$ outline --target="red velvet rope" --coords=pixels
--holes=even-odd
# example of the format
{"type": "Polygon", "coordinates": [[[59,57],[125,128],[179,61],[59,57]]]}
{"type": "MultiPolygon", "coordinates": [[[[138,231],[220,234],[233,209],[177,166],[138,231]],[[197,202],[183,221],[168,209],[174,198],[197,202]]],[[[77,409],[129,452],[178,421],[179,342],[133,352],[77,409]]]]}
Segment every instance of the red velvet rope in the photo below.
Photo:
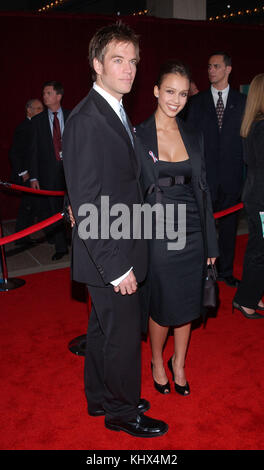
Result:
{"type": "MultiPolygon", "coordinates": [[[[43,221],[16,233],[11,235],[0,238],[0,246],[6,244],[24,237],[42,229],[50,225],[63,218],[64,214],[62,213],[58,213],[53,216],[43,221]]],[[[243,202],[236,205],[225,210],[214,213],[214,218],[216,219],[239,210],[243,207],[243,202]]]]}
{"type": "Polygon", "coordinates": [[[45,220],[25,229],[15,233],[15,234],[10,235],[0,238],[0,246],[6,244],[24,237],[42,229],[54,223],[63,218],[64,214],[62,213],[58,213],[53,216],[49,218],[45,219],[45,220]]]}
{"type": "Polygon", "coordinates": [[[12,189],[17,191],[34,193],[36,194],[49,196],[63,196],[65,193],[65,191],[59,191],[43,190],[39,190],[31,188],[5,182],[0,181],[0,185],[4,186],[7,189],[12,189]]]}
{"type": "Polygon", "coordinates": [[[214,213],[214,218],[216,219],[239,210],[243,208],[243,203],[240,203],[236,205],[224,210],[214,213]]]}

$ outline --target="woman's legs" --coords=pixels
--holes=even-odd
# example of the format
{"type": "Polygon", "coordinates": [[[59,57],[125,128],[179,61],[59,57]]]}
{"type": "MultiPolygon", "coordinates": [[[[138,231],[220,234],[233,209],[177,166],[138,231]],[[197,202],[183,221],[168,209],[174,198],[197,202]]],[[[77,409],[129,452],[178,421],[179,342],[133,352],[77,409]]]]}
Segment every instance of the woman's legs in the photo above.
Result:
{"type": "Polygon", "coordinates": [[[185,370],[184,369],[185,365],[185,361],[190,335],[191,327],[191,323],[188,323],[181,326],[174,328],[174,354],[172,358],[172,362],[174,373],[175,382],[181,386],[185,386],[186,382],[185,370]]]}
{"type": "MultiPolygon", "coordinates": [[[[168,327],[165,327],[158,324],[150,317],[149,324],[149,328],[152,353],[153,375],[153,379],[161,385],[165,385],[168,381],[163,362],[163,350],[168,332],[168,327]]],[[[172,359],[175,381],[179,386],[185,386],[186,382],[186,378],[184,369],[186,354],[190,336],[191,327],[191,323],[187,323],[187,324],[174,328],[174,353],[172,359]]]]}
{"type": "Polygon", "coordinates": [[[168,327],[164,327],[158,324],[150,317],[149,324],[149,329],[150,337],[152,352],[153,378],[158,384],[163,385],[167,384],[168,380],[165,370],[163,362],[163,349],[168,333],[168,327]]]}
{"type": "Polygon", "coordinates": [[[261,222],[259,212],[253,205],[245,204],[245,208],[248,220],[249,234],[248,242],[244,258],[243,272],[243,276],[234,298],[234,301],[244,308],[245,312],[249,314],[254,313],[255,309],[258,305],[262,306],[261,298],[263,294],[264,264],[264,241],[261,222]]]}

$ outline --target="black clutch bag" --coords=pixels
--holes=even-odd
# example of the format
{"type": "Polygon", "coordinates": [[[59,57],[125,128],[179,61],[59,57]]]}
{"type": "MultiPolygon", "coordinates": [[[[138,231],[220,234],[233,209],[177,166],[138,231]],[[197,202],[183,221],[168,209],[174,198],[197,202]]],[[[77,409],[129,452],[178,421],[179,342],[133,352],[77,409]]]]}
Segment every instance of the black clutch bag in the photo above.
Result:
{"type": "Polygon", "coordinates": [[[203,307],[216,307],[217,305],[218,292],[217,279],[217,272],[216,268],[214,264],[210,264],[208,265],[207,266],[207,275],[204,283],[203,307]]]}

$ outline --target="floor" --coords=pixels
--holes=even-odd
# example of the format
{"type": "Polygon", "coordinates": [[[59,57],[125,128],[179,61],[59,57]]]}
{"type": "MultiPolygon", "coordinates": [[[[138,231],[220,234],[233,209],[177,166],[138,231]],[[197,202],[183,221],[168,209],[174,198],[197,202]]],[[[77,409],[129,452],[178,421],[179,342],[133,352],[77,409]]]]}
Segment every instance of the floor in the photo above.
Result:
{"type": "MultiPolygon", "coordinates": [[[[43,232],[39,231],[31,235],[32,238],[36,240],[37,244],[29,248],[19,247],[13,242],[6,245],[4,249],[8,273],[8,278],[21,276],[29,274],[63,268],[70,266],[70,248],[69,250],[69,254],[65,255],[62,259],[54,261],[51,259],[54,252],[54,246],[47,242],[43,232]]],[[[4,221],[2,225],[3,235],[6,236],[15,233],[15,220],[4,221]]],[[[247,233],[247,222],[246,222],[243,210],[241,210],[239,215],[238,234],[242,234],[247,233]]]]}
{"type": "MultiPolygon", "coordinates": [[[[31,238],[37,243],[32,246],[28,247],[19,246],[12,242],[6,245],[5,246],[5,254],[8,273],[8,278],[21,276],[29,274],[63,268],[70,266],[70,249],[68,254],[64,256],[59,260],[52,261],[52,256],[55,252],[54,245],[49,244],[47,241],[43,231],[39,231],[31,235],[31,238]]],[[[15,220],[4,221],[2,225],[3,235],[6,236],[15,233],[15,220]]]]}

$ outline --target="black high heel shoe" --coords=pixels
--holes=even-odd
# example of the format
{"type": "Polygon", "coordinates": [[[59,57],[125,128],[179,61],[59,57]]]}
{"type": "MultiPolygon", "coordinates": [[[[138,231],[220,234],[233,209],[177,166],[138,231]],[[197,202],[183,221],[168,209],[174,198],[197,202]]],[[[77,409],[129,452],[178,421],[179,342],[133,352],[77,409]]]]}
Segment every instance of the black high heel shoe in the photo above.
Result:
{"type": "MultiPolygon", "coordinates": [[[[169,394],[171,390],[169,381],[164,385],[158,383],[153,379],[154,386],[157,391],[162,394],[169,394]]],[[[152,376],[153,378],[153,365],[151,361],[151,366],[152,376]]]]}
{"type": "Polygon", "coordinates": [[[171,357],[168,362],[168,367],[172,374],[173,382],[174,380],[175,391],[181,395],[184,396],[188,396],[190,393],[190,388],[188,383],[186,380],[186,384],[183,386],[181,386],[175,382],[174,373],[172,363],[172,357],[171,357]]]}
{"type": "Polygon", "coordinates": [[[264,319],[264,316],[260,314],[255,311],[254,313],[250,314],[247,313],[242,306],[237,303],[233,301],[232,306],[232,313],[234,313],[234,309],[236,309],[240,311],[246,318],[251,319],[264,319]]]}

